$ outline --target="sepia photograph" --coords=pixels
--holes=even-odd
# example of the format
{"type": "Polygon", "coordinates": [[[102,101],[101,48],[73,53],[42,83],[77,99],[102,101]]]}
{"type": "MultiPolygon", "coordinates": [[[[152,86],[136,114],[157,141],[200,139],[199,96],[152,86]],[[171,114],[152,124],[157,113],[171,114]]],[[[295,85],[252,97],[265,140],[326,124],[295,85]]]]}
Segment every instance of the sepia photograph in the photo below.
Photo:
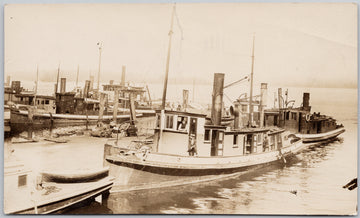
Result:
{"type": "Polygon", "coordinates": [[[188,2],[184,1],[161,3],[155,1],[151,3],[59,3],[5,4],[4,9],[3,141],[3,214],[162,214],[297,215],[358,215],[358,4],[349,2],[327,3],[302,3],[188,2]]]}

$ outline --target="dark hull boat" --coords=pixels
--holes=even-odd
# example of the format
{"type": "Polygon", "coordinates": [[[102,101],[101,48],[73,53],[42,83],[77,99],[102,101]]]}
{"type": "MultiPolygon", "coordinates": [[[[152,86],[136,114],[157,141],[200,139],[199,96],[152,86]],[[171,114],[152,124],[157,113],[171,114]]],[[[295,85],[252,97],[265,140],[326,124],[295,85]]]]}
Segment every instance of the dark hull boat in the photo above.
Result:
{"type": "MultiPolygon", "coordinates": [[[[11,109],[10,118],[10,123],[12,134],[14,134],[29,130],[30,128],[34,131],[35,130],[56,128],[61,127],[75,126],[96,125],[99,120],[99,115],[93,115],[85,116],[87,115],[65,114],[39,113],[35,113],[29,116],[29,111],[23,110],[11,109]]],[[[122,122],[126,121],[130,119],[130,114],[125,114],[123,115],[117,115],[117,122],[122,122]]],[[[106,123],[110,123],[113,119],[113,115],[104,115],[102,118],[102,122],[106,123]]],[[[137,116],[142,116],[142,114],[137,114],[137,116]]]]}
{"type": "MultiPolygon", "coordinates": [[[[334,139],[344,132],[345,132],[345,128],[342,124],[338,125],[335,119],[329,116],[323,115],[319,113],[311,113],[311,106],[309,105],[310,93],[303,93],[303,102],[301,107],[296,108],[288,107],[283,107],[282,103],[278,105],[280,109],[274,109],[265,111],[265,126],[277,126],[285,129],[290,131],[300,138],[306,143],[326,141],[329,140],[334,139]]],[[[281,99],[281,89],[279,89],[279,99],[281,99]]]]}

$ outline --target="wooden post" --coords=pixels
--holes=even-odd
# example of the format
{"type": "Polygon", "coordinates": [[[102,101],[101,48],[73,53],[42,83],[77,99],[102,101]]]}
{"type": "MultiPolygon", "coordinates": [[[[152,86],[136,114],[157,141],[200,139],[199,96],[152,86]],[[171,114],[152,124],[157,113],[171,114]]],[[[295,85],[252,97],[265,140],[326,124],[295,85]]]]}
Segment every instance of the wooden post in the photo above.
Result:
{"type": "Polygon", "coordinates": [[[98,43],[99,47],[99,63],[98,72],[98,76],[97,81],[98,79],[97,84],[97,92],[99,95],[100,91],[100,78],[101,62],[101,57],[102,47],[102,43],[98,43]]]}
{"type": "Polygon", "coordinates": [[[114,94],[114,98],[113,113],[113,118],[114,122],[117,122],[117,113],[118,109],[119,97],[119,89],[115,89],[114,94]]]}
{"type": "Polygon", "coordinates": [[[120,84],[123,88],[125,85],[125,78],[126,70],[126,66],[122,66],[122,71],[120,84]]]}
{"type": "Polygon", "coordinates": [[[77,72],[76,83],[76,87],[78,87],[78,83],[79,71],[79,66],[78,64],[77,72]]]}
{"type": "Polygon", "coordinates": [[[152,102],[149,89],[147,84],[146,86],[147,91],[148,95],[149,101],[150,106],[152,106],[152,102]]]}
{"type": "Polygon", "coordinates": [[[255,38],[255,34],[253,37],[253,43],[252,58],[251,75],[250,93],[249,108],[250,112],[249,110],[249,121],[251,127],[253,123],[253,107],[252,103],[253,97],[253,79],[254,63],[254,52],[255,38]]]}
{"type": "Polygon", "coordinates": [[[183,108],[185,112],[188,106],[189,91],[190,90],[183,90],[183,108]]]}
{"type": "Polygon", "coordinates": [[[264,110],[267,104],[266,100],[267,94],[267,83],[261,83],[261,91],[260,108],[260,127],[264,127],[264,110]]]}
{"type": "Polygon", "coordinates": [[[35,110],[35,108],[31,106],[29,106],[28,109],[28,125],[29,123],[28,128],[28,139],[33,139],[33,118],[35,110]]]}
{"type": "Polygon", "coordinates": [[[282,103],[283,100],[282,95],[282,88],[278,88],[278,101],[279,109],[281,109],[283,104],[282,103]]]}
{"type": "Polygon", "coordinates": [[[85,107],[86,119],[86,130],[88,130],[88,122],[89,124],[88,117],[88,110],[87,106],[88,106],[86,102],[85,105],[86,109],[85,107]]]}
{"type": "Polygon", "coordinates": [[[130,109],[130,126],[128,130],[129,136],[137,136],[137,129],[135,125],[136,115],[134,100],[134,98],[133,93],[129,93],[130,109]]]}
{"type": "Polygon", "coordinates": [[[38,69],[38,65],[37,67],[36,82],[35,90],[34,99],[34,106],[36,107],[37,102],[35,101],[37,101],[37,97],[38,85],[38,76],[39,74],[38,69]]]}
{"type": "Polygon", "coordinates": [[[57,75],[57,81],[56,83],[55,96],[58,90],[59,77],[60,71],[60,63],[59,63],[57,75]]]}
{"type": "Polygon", "coordinates": [[[100,98],[99,113],[98,122],[102,122],[103,118],[104,110],[105,105],[106,93],[100,93],[100,98]]]}
{"type": "Polygon", "coordinates": [[[136,119],[136,113],[135,109],[134,98],[133,93],[129,93],[129,101],[130,105],[129,103],[130,109],[130,119],[133,124],[136,119]]]}

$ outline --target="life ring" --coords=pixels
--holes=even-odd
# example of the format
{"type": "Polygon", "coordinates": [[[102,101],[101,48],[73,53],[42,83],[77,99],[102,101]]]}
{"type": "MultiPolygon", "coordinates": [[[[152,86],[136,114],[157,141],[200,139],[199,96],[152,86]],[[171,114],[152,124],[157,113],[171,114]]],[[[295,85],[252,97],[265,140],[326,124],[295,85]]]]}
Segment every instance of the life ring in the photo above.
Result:
{"type": "Polygon", "coordinates": [[[310,114],[306,114],[306,116],[305,117],[307,122],[309,122],[311,117],[311,115],[310,114]]]}

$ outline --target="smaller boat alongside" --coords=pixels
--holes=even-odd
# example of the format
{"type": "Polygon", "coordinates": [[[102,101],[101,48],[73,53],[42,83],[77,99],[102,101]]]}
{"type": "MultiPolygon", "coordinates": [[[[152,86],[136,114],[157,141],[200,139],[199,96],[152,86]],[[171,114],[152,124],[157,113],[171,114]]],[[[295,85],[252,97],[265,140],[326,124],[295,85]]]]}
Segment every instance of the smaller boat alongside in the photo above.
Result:
{"type": "MultiPolygon", "coordinates": [[[[309,103],[310,97],[310,93],[303,93],[303,102],[301,106],[296,108],[291,107],[286,105],[292,101],[287,102],[287,100],[285,101],[285,105],[280,101],[279,105],[279,109],[275,109],[265,110],[265,121],[264,119],[265,126],[277,126],[285,129],[293,133],[298,137],[302,139],[304,143],[309,143],[327,141],[336,139],[339,135],[345,132],[345,127],[341,124],[337,124],[337,121],[333,118],[329,116],[318,113],[311,113],[311,107],[309,103]]],[[[282,99],[281,93],[281,89],[279,89],[279,99],[282,99]]]]}
{"type": "Polygon", "coordinates": [[[71,207],[73,207],[84,201],[90,201],[101,195],[107,195],[113,184],[113,178],[108,176],[108,169],[103,169],[96,171],[83,172],[70,174],[68,173],[60,173],[56,172],[37,176],[13,155],[9,140],[5,143],[4,176],[4,214],[45,214],[56,213],[71,207]]]}

